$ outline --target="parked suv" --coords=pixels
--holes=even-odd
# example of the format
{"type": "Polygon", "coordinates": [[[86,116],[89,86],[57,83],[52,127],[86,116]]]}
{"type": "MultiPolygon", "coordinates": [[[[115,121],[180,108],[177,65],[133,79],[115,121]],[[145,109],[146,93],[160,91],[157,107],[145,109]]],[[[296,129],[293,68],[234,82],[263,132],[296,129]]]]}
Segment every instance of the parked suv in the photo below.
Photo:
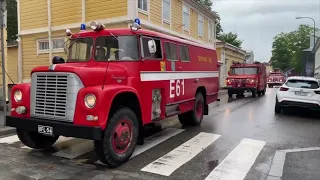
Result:
{"type": "Polygon", "coordinates": [[[282,109],[289,107],[298,107],[307,108],[313,110],[320,110],[320,89],[319,82],[316,78],[310,77],[295,76],[293,77],[289,77],[285,83],[280,87],[276,95],[275,109],[275,113],[281,113],[282,109]]]}

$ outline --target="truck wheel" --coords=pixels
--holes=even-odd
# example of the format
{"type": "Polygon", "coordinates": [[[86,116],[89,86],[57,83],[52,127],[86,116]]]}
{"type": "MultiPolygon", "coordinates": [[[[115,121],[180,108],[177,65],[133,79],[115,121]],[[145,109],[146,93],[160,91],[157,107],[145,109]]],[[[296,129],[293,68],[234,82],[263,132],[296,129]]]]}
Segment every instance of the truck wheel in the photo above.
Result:
{"type": "Polygon", "coordinates": [[[265,95],[266,91],[266,86],[262,91],[262,95],[265,95]]]}
{"type": "Polygon", "coordinates": [[[19,140],[23,143],[23,144],[31,148],[39,150],[50,148],[56,142],[59,137],[60,136],[47,136],[40,134],[36,132],[30,132],[19,129],[16,130],[19,140]]]}
{"type": "Polygon", "coordinates": [[[195,103],[193,110],[182,114],[178,115],[178,118],[181,124],[186,125],[197,126],[201,124],[203,118],[204,112],[204,98],[202,94],[203,93],[199,93],[201,92],[197,93],[195,103]]]}
{"type": "Polygon", "coordinates": [[[105,130],[103,134],[102,140],[94,141],[97,155],[102,163],[107,164],[111,168],[115,168],[123,164],[129,160],[135,148],[138,139],[139,125],[138,119],[135,114],[131,109],[127,108],[121,108],[115,112],[110,119],[105,130]]]}
{"type": "Polygon", "coordinates": [[[231,91],[228,91],[228,97],[231,98],[232,98],[233,94],[231,91]]]}
{"type": "Polygon", "coordinates": [[[255,98],[257,94],[257,89],[253,89],[252,92],[252,97],[254,97],[255,98]]]}

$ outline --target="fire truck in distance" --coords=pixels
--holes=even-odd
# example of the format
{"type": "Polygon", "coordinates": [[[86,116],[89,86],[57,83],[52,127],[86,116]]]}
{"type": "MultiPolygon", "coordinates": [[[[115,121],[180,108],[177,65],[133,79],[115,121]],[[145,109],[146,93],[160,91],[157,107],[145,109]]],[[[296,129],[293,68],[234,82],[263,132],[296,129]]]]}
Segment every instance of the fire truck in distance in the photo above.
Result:
{"type": "Polygon", "coordinates": [[[255,64],[235,63],[230,66],[230,71],[228,72],[227,83],[228,96],[231,98],[233,94],[237,94],[239,96],[243,96],[244,92],[247,91],[251,91],[253,97],[256,97],[257,93],[259,95],[265,95],[266,90],[267,86],[266,82],[267,82],[266,68],[264,64],[257,62],[253,63],[255,64]]]}
{"type": "Polygon", "coordinates": [[[273,71],[269,73],[268,77],[268,81],[267,83],[269,88],[273,88],[273,86],[280,86],[284,83],[286,79],[284,73],[279,70],[281,69],[275,69],[277,68],[273,69],[273,71]]]}
{"type": "Polygon", "coordinates": [[[102,162],[113,168],[119,166],[129,160],[137,144],[143,144],[143,127],[172,116],[178,115],[178,119],[182,124],[196,126],[201,124],[204,115],[208,115],[208,105],[218,100],[219,81],[217,56],[215,48],[179,38],[152,31],[141,29],[140,20],[136,19],[130,28],[116,29],[107,29],[100,23],[95,22],[91,24],[92,31],[83,30],[85,25],[81,25],[82,31],[74,34],[69,30],[65,31],[69,37],[68,52],[66,63],[62,57],[54,57],[52,65],[36,67],[31,71],[31,83],[24,83],[16,85],[12,88],[12,105],[11,114],[6,117],[6,125],[16,128],[17,134],[23,144],[35,149],[42,149],[52,146],[60,136],[81,138],[94,140],[96,152],[102,162]]]}

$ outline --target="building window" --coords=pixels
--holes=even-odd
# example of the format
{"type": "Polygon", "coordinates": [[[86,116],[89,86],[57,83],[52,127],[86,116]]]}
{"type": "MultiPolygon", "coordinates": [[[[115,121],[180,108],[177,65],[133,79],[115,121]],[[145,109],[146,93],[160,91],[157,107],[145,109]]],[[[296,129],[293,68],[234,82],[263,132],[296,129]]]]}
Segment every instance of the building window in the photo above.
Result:
{"type": "Polygon", "coordinates": [[[163,21],[169,23],[170,23],[171,19],[170,16],[171,16],[170,12],[171,14],[171,0],[163,0],[163,8],[162,6],[163,10],[162,8],[163,14],[163,21]]]}
{"type": "Polygon", "coordinates": [[[187,46],[179,46],[180,60],[183,62],[190,62],[189,50],[187,46]]]}
{"type": "Polygon", "coordinates": [[[138,0],[138,8],[143,11],[148,12],[148,0],[138,0]]]}
{"type": "Polygon", "coordinates": [[[208,33],[209,37],[208,35],[209,40],[213,40],[215,36],[214,33],[214,25],[211,20],[210,22],[209,20],[208,27],[208,33]]]}
{"type": "Polygon", "coordinates": [[[199,36],[203,36],[203,16],[199,14],[198,17],[198,34],[199,36]]]}
{"type": "Polygon", "coordinates": [[[189,6],[188,6],[184,4],[183,7],[183,26],[184,24],[183,29],[185,30],[189,30],[190,24],[190,10],[189,6]]]}
{"type": "MultiPolygon", "coordinates": [[[[65,38],[52,38],[52,51],[55,52],[63,52],[64,50],[65,38]]],[[[40,53],[49,53],[49,40],[47,39],[40,39],[42,40],[37,40],[37,51],[38,55],[40,53]]]]}
{"type": "Polygon", "coordinates": [[[169,60],[174,60],[172,61],[178,60],[177,51],[177,45],[172,43],[166,43],[168,42],[164,43],[164,46],[166,54],[166,59],[169,60]]]}

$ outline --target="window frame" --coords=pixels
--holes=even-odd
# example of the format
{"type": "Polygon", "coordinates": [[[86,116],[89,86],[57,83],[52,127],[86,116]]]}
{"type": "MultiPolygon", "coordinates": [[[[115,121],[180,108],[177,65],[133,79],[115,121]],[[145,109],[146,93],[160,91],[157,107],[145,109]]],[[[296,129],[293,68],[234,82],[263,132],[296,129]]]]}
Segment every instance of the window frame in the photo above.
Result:
{"type": "Polygon", "coordinates": [[[164,54],[162,42],[163,40],[159,37],[150,36],[146,35],[141,35],[140,38],[140,40],[137,40],[140,42],[140,46],[138,47],[140,47],[139,51],[141,52],[139,52],[141,60],[154,60],[159,61],[164,60],[164,54]],[[161,55],[163,57],[159,58],[152,58],[154,59],[148,58],[146,59],[144,56],[143,42],[143,38],[147,38],[155,40],[159,40],[160,41],[161,55]]]}
{"type": "Polygon", "coordinates": [[[199,37],[203,37],[204,35],[204,16],[200,13],[198,13],[198,35],[199,37]],[[202,25],[203,26],[200,26],[200,23],[201,21],[202,25]],[[202,27],[201,28],[202,32],[200,32],[200,27],[202,27]]]}
{"type": "Polygon", "coordinates": [[[209,20],[208,23],[208,37],[209,41],[212,41],[215,37],[215,35],[214,32],[215,34],[214,30],[215,26],[212,20],[209,20]]]}
{"type": "MultiPolygon", "coordinates": [[[[36,41],[37,55],[42,54],[46,54],[50,52],[50,43],[48,38],[43,38],[41,39],[37,39],[36,41]],[[43,43],[41,42],[48,43],[48,49],[41,49],[40,51],[40,43],[43,43]]],[[[57,53],[64,52],[64,48],[66,47],[58,48],[53,48],[53,41],[56,40],[63,40],[64,44],[65,47],[66,38],[64,37],[53,37],[51,38],[52,48],[52,52],[57,53]]]]}
{"type": "Polygon", "coordinates": [[[185,63],[190,63],[191,62],[190,53],[189,46],[184,44],[180,44],[179,43],[178,48],[179,61],[185,63]],[[181,47],[185,47],[189,50],[188,51],[189,60],[187,61],[181,59],[180,49],[181,47]]]}
{"type": "Polygon", "coordinates": [[[149,15],[149,7],[150,9],[149,4],[150,6],[149,2],[150,4],[149,0],[137,0],[137,6],[138,12],[140,12],[146,15],[149,15]],[[146,1],[146,5],[147,4],[145,8],[146,8],[146,10],[142,9],[144,8],[143,4],[145,4],[142,2],[146,1]],[[142,8],[139,8],[139,1],[141,1],[142,8]]]}
{"type": "Polygon", "coordinates": [[[191,19],[190,14],[190,8],[191,10],[190,6],[184,3],[183,2],[182,11],[182,18],[183,30],[186,31],[190,31],[190,20],[191,22],[190,17],[191,19]],[[184,9],[184,8],[185,6],[188,10],[187,15],[188,13],[188,20],[187,18],[188,28],[186,28],[185,23],[184,12],[185,14],[184,9]]]}
{"type": "Polygon", "coordinates": [[[162,0],[162,22],[164,22],[168,24],[171,24],[171,9],[172,5],[171,4],[171,0],[162,0]],[[164,12],[165,8],[164,7],[164,3],[168,3],[169,5],[169,19],[165,19],[164,15],[165,13],[164,12]]]}
{"type": "MultiPolygon", "coordinates": [[[[73,61],[69,59],[69,48],[68,50],[67,48],[68,52],[67,56],[66,61],[70,63],[76,63],[87,62],[91,60],[92,58],[93,60],[95,49],[95,39],[92,37],[80,37],[71,39],[70,40],[71,43],[71,40],[76,39],[83,39],[90,38],[92,41],[92,48],[91,46],[92,52],[90,54],[90,58],[89,56],[88,60],[82,61],[73,61]]],[[[71,44],[67,45],[70,46],[70,45],[71,44]]]]}
{"type": "Polygon", "coordinates": [[[179,61],[180,58],[178,52],[178,44],[173,42],[167,41],[163,41],[163,47],[165,48],[163,48],[165,52],[166,56],[166,60],[176,62],[174,61],[179,61]],[[177,59],[173,60],[175,59],[168,59],[167,55],[166,48],[165,44],[171,44],[175,45],[176,49],[176,51],[177,59]]]}

